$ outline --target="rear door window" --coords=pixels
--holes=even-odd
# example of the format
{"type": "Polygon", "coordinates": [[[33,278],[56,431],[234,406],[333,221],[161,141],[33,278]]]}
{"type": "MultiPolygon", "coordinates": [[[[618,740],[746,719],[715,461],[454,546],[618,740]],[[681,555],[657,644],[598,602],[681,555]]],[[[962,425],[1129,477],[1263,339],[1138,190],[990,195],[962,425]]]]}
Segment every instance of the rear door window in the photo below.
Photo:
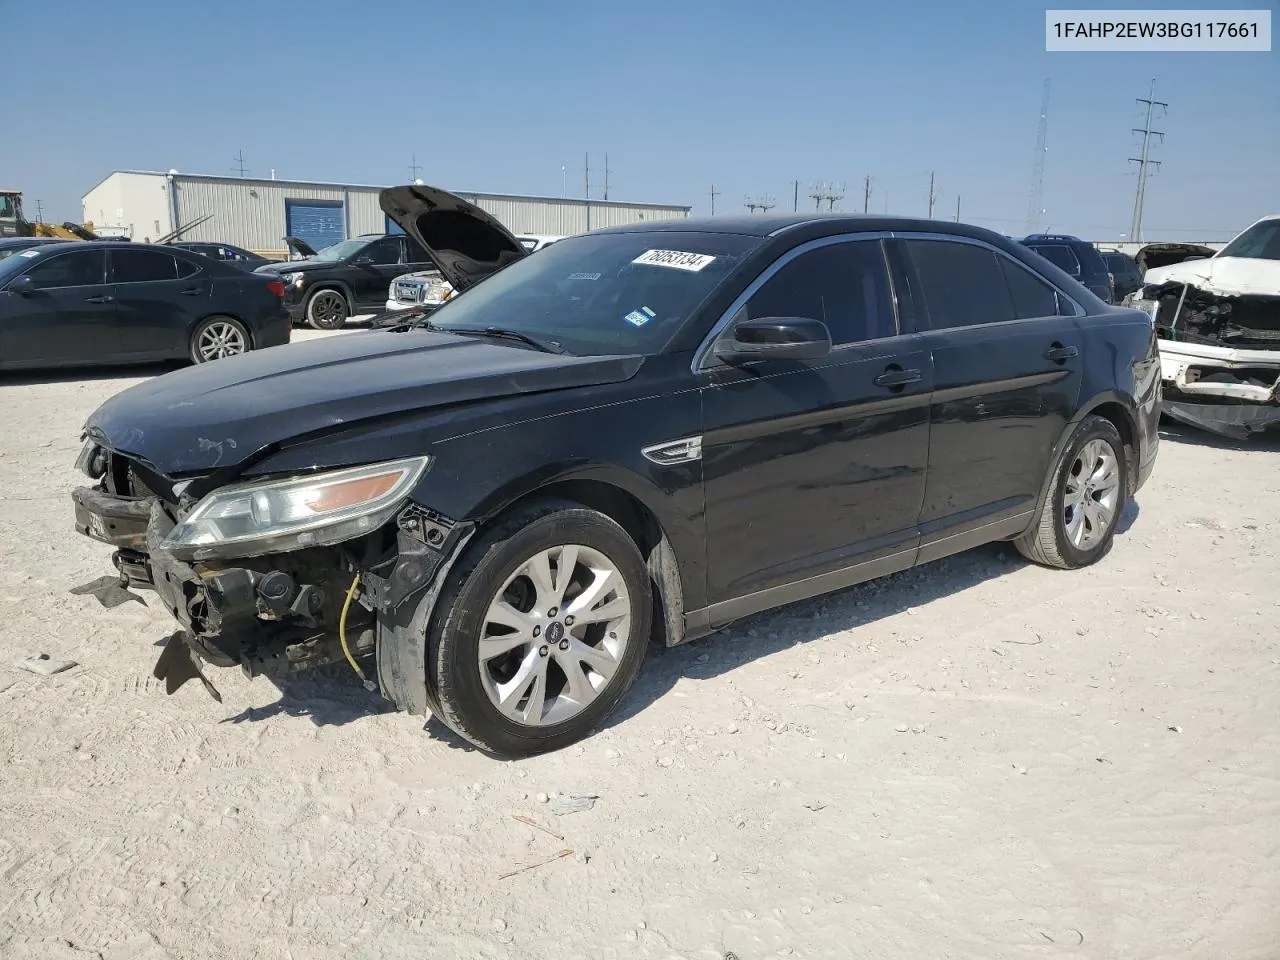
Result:
{"type": "Polygon", "coordinates": [[[112,251],[112,283],[154,282],[178,279],[177,260],[173,255],[150,250],[133,250],[117,249],[112,251]]]}
{"type": "Polygon", "coordinates": [[[1077,277],[1081,275],[1081,264],[1074,251],[1068,246],[1064,244],[1038,244],[1030,247],[1037,253],[1071,275],[1077,277]]]}
{"type": "Polygon", "coordinates": [[[952,241],[906,240],[905,246],[918,276],[928,316],[928,329],[946,329],[1013,320],[1016,316],[1006,277],[993,251],[977,245],[952,241]]]}
{"type": "Polygon", "coordinates": [[[1052,316],[1059,314],[1058,299],[1055,290],[1028,270],[1005,257],[997,257],[1000,267],[1008,286],[1017,319],[1025,319],[1052,316]]]}

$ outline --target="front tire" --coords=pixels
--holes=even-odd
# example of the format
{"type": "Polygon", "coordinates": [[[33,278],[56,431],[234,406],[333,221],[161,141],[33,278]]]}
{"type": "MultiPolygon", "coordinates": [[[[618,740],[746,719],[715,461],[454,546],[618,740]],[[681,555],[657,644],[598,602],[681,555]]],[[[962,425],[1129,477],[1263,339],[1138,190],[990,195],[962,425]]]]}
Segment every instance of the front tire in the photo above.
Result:
{"type": "Polygon", "coordinates": [[[245,353],[252,349],[252,342],[248,331],[244,324],[234,318],[226,316],[213,316],[205,319],[198,324],[191,336],[189,346],[189,357],[192,363],[199,364],[245,353]]]}
{"type": "Polygon", "coordinates": [[[1080,568],[1097,562],[1110,550],[1119,518],[1127,502],[1129,490],[1129,470],[1125,446],[1114,424],[1102,416],[1089,415],[1079,424],[1054,467],[1048,490],[1030,530],[1014,543],[1026,558],[1044,566],[1066,569],[1080,568]]]}
{"type": "Polygon", "coordinates": [[[567,501],[533,504],[508,514],[470,546],[453,571],[438,601],[427,635],[429,676],[443,723],[479,748],[497,756],[518,757],[559,749],[585,737],[610,714],[635,680],[650,636],[652,601],[650,579],[637,545],[617,523],[603,514],[567,501]]]}
{"type": "Polygon", "coordinates": [[[350,313],[349,305],[345,297],[340,291],[332,289],[321,289],[311,294],[308,299],[305,312],[308,325],[317,330],[335,330],[343,327],[350,313]]]}

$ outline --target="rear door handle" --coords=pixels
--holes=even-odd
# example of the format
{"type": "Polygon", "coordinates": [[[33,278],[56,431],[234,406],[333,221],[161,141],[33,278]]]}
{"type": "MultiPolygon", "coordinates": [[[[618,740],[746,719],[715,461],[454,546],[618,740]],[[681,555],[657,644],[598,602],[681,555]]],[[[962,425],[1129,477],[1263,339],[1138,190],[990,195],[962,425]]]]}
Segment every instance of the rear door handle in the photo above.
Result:
{"type": "Polygon", "coordinates": [[[109,295],[96,295],[98,296],[88,297],[85,302],[92,303],[108,303],[114,301],[114,297],[109,295]]]}
{"type": "Polygon", "coordinates": [[[199,296],[204,292],[199,288],[187,288],[189,289],[182,290],[180,294],[191,296],[199,296]]]}
{"type": "Polygon", "coordinates": [[[888,368],[873,380],[874,385],[885,387],[895,387],[917,382],[922,379],[921,371],[917,369],[901,369],[895,365],[888,368]]]}
{"type": "Polygon", "coordinates": [[[1074,358],[1079,355],[1079,349],[1073,346],[1064,346],[1059,343],[1055,343],[1045,354],[1046,358],[1055,362],[1059,362],[1074,358]]]}

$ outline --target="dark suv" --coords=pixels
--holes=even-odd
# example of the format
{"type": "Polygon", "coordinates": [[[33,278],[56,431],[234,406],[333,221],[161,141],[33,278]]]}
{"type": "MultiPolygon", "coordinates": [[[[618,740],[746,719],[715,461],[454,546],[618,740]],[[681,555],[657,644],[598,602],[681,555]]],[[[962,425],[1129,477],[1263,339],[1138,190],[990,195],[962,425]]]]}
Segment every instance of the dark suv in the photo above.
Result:
{"type": "Polygon", "coordinates": [[[1075,236],[1056,234],[1035,234],[1022,238],[1021,243],[1049,261],[1079,282],[1106,303],[1116,302],[1111,273],[1097,248],[1075,236]]]}
{"type": "Polygon", "coordinates": [[[398,235],[364,235],[334,244],[305,259],[265,264],[257,268],[256,272],[277,274],[284,281],[286,288],[286,304],[294,321],[304,321],[313,328],[328,330],[341,328],[353,314],[383,312],[391,282],[395,277],[436,267],[419,242],[411,238],[398,235]]]}
{"type": "Polygon", "coordinates": [[[1156,463],[1160,362],[1148,315],[1108,305],[1043,258],[987,230],[956,223],[871,216],[753,216],[637,223],[568,238],[533,255],[480,208],[438,189],[415,185],[382,191],[381,208],[429,251],[459,295],[429,313],[406,312],[399,326],[242,357],[139,384],[108,400],[87,420],[80,466],[95,483],[74,492],[76,528],[116,548],[116,565],[135,586],[153,589],[180,624],[154,669],[172,691],[209,663],[263,674],[344,661],[403,711],[433,715],[485,750],[508,756],[570,744],[601,723],[635,680],[650,641],[678,645],[757,612],[832,591],[997,540],[1011,541],[1035,563],[1080,568],[1105,557],[1126,504],[1156,463]]]}
{"type": "Polygon", "coordinates": [[[1130,294],[1140,289],[1142,285],[1142,274],[1134,258],[1119,251],[1102,251],[1101,255],[1114,279],[1114,302],[1120,303],[1130,294]]]}

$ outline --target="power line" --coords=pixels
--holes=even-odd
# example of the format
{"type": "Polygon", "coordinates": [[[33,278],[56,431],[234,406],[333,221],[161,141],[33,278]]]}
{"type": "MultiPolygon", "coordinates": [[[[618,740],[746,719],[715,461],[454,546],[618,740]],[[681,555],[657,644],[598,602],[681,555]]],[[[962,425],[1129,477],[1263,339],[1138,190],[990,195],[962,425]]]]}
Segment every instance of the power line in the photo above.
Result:
{"type": "Polygon", "coordinates": [[[1138,98],[1137,103],[1146,105],[1146,121],[1143,128],[1133,128],[1133,132],[1142,134],[1142,149],[1140,158],[1130,158],[1130,162],[1138,163],[1138,179],[1130,237],[1136,242],[1141,242],[1141,227],[1148,167],[1159,167],[1161,162],[1149,160],[1149,148],[1151,136],[1158,136],[1163,143],[1164,133],[1150,128],[1156,106],[1167,110],[1168,103],[1155,100],[1155,79],[1151,79],[1148,98],[1138,98]]]}
{"type": "Polygon", "coordinates": [[[1049,102],[1050,80],[1046,78],[1044,82],[1033,164],[1025,228],[1028,234],[1042,233],[1044,210],[1042,204],[1045,157],[1047,149],[1047,113],[1049,102]]]}

